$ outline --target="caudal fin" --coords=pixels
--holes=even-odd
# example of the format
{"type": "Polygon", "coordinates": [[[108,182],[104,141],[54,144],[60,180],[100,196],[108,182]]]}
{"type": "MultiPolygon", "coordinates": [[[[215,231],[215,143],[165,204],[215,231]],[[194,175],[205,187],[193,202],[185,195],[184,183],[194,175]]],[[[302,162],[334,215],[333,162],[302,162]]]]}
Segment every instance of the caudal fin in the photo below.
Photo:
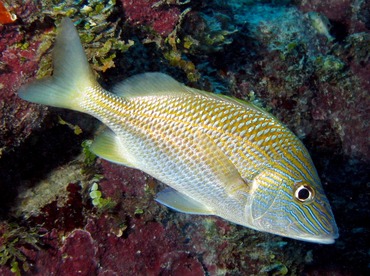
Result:
{"type": "Polygon", "coordinates": [[[19,97],[25,100],[32,102],[51,106],[83,111],[82,105],[84,93],[88,87],[96,86],[97,84],[95,80],[79,38],[77,31],[72,21],[68,18],[64,18],[61,23],[58,33],[53,51],[53,65],[54,69],[53,76],[35,81],[22,87],[18,93],[19,97]]]}

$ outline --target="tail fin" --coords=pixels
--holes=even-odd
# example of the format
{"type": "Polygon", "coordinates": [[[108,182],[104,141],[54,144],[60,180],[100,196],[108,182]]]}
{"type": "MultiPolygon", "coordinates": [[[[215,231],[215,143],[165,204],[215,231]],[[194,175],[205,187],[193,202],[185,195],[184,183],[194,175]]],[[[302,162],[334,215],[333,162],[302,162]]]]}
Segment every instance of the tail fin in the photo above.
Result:
{"type": "Polygon", "coordinates": [[[97,85],[87,59],[74,24],[69,18],[64,18],[61,23],[61,26],[59,30],[53,52],[53,63],[54,69],[53,76],[35,81],[22,87],[17,94],[23,99],[32,102],[51,106],[83,111],[82,104],[84,91],[89,87],[97,85]]]}

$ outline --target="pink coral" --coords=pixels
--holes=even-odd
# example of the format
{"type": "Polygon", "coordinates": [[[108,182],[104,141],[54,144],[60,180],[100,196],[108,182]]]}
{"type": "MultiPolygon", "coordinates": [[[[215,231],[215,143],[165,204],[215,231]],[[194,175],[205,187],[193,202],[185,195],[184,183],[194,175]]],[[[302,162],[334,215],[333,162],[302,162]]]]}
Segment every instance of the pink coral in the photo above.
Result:
{"type": "Polygon", "coordinates": [[[302,3],[297,7],[304,12],[316,11],[326,16],[331,21],[340,23],[341,25],[346,27],[348,32],[351,33],[366,31],[365,23],[360,20],[356,14],[360,10],[369,8],[368,1],[358,1],[355,3],[350,0],[344,0],[340,1],[336,0],[329,0],[325,1],[319,0],[314,0],[312,1],[302,1],[302,3]]]}
{"type": "MultiPolygon", "coordinates": [[[[0,97],[0,120],[3,124],[0,129],[0,148],[11,149],[20,144],[23,140],[29,136],[33,129],[36,129],[46,114],[46,108],[27,103],[23,101],[16,96],[16,92],[22,84],[23,84],[30,78],[34,77],[40,61],[40,56],[38,51],[42,38],[41,36],[34,36],[32,39],[26,38],[26,33],[23,31],[15,23],[11,25],[0,25],[0,85],[1,92],[0,97]],[[27,39],[30,43],[22,48],[22,43],[27,39]]],[[[22,15],[22,10],[20,6],[16,11],[18,14],[22,15]]],[[[34,7],[28,3],[24,3],[33,11],[34,7]]]]}
{"type": "Polygon", "coordinates": [[[95,245],[90,233],[84,230],[76,229],[67,237],[63,246],[60,253],[63,257],[60,265],[58,269],[59,272],[64,275],[73,275],[77,273],[81,275],[94,275],[96,271],[98,266],[96,261],[95,256],[97,249],[96,245],[95,245]]]}
{"type": "Polygon", "coordinates": [[[164,9],[160,7],[153,6],[159,1],[153,0],[121,0],[124,8],[124,10],[129,22],[130,22],[134,25],[143,25],[150,26],[156,32],[162,36],[166,37],[173,31],[179,19],[180,14],[180,10],[176,7],[172,7],[164,9]]]}

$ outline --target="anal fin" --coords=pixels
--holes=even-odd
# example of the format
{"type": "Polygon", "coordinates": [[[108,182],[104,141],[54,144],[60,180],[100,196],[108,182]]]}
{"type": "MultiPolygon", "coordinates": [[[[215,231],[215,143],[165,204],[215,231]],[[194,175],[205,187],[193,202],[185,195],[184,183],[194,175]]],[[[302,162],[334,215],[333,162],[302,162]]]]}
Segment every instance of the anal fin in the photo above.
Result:
{"type": "Polygon", "coordinates": [[[120,164],[129,167],[135,167],[133,158],[129,155],[125,148],[122,144],[119,138],[114,132],[110,130],[106,130],[96,137],[91,146],[90,149],[92,152],[102,158],[114,163],[120,164]]]}

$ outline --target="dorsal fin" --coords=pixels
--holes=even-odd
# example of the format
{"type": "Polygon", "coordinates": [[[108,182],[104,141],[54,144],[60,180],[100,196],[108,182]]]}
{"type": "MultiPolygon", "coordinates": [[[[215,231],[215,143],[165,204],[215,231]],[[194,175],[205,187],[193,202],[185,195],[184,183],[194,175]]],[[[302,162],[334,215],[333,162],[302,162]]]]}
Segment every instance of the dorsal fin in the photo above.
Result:
{"type": "Polygon", "coordinates": [[[144,96],[154,96],[152,95],[161,96],[193,94],[200,95],[220,101],[228,102],[234,105],[238,105],[248,109],[252,109],[256,111],[261,112],[271,117],[274,117],[265,110],[250,103],[237,98],[205,91],[185,86],[185,85],[177,81],[170,76],[159,72],[152,72],[150,73],[145,73],[136,75],[129,78],[118,84],[113,88],[113,92],[117,95],[123,97],[128,98],[144,96]]]}
{"type": "Polygon", "coordinates": [[[186,86],[180,83],[168,75],[162,73],[156,72],[151,73],[145,73],[136,75],[131,77],[116,85],[113,89],[113,91],[116,95],[127,98],[133,97],[157,95],[173,95],[177,93],[183,94],[186,93],[190,93],[186,86]]]}

